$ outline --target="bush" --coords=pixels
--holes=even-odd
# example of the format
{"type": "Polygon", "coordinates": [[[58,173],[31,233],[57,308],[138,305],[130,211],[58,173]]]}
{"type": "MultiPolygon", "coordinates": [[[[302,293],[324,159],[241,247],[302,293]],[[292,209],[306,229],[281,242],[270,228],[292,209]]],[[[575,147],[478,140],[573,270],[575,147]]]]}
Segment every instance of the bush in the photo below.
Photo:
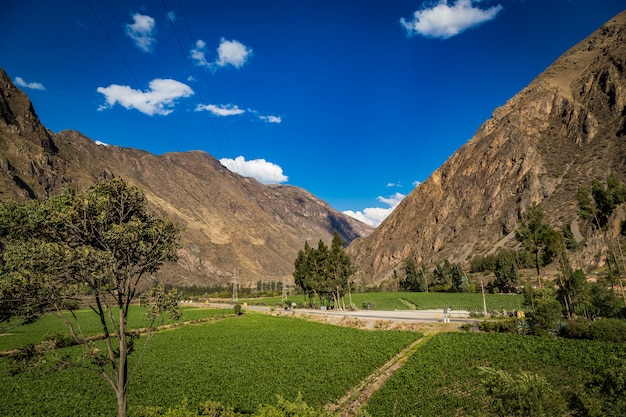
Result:
{"type": "Polygon", "coordinates": [[[374,310],[376,305],[374,301],[366,301],[364,302],[363,302],[362,306],[364,310],[374,310]]]}
{"type": "Polygon", "coordinates": [[[618,319],[601,319],[591,323],[589,332],[592,340],[597,340],[609,342],[621,343],[626,342],[626,321],[618,319]]]}
{"type": "Polygon", "coordinates": [[[570,319],[566,321],[564,326],[561,332],[561,336],[572,339],[590,339],[590,321],[583,317],[579,317],[575,319],[570,319]]]}
{"type": "Polygon", "coordinates": [[[534,321],[533,334],[538,335],[546,335],[553,329],[554,329],[562,318],[562,306],[556,299],[549,299],[551,300],[544,301],[536,307],[534,312],[530,313],[530,318],[534,321]]]}
{"type": "Polygon", "coordinates": [[[517,333],[519,319],[515,318],[509,318],[501,320],[493,321],[484,321],[479,324],[479,329],[484,332],[507,333],[517,333]]]}
{"type": "Polygon", "coordinates": [[[234,313],[237,315],[242,315],[243,313],[242,307],[240,303],[238,303],[234,305],[234,313]]]}
{"type": "Polygon", "coordinates": [[[488,368],[479,368],[486,375],[482,382],[491,400],[490,406],[495,415],[508,416],[563,416],[567,408],[567,403],[557,390],[541,375],[521,371],[518,375],[511,374],[503,370],[488,368]]]}

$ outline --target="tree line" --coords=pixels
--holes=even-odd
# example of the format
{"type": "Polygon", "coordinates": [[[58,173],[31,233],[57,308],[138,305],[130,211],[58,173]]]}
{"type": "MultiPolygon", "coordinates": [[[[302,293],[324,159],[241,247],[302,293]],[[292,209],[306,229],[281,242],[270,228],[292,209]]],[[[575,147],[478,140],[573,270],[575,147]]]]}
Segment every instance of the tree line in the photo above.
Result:
{"type": "Polygon", "coordinates": [[[620,225],[620,236],[611,236],[608,232],[609,221],[617,208],[626,201],[626,187],[612,172],[604,183],[597,179],[593,180],[590,191],[580,186],[577,192],[578,216],[601,237],[604,249],[602,255],[606,262],[606,274],[589,283],[583,270],[574,270],[569,259],[571,253],[579,250],[581,245],[577,242],[568,226],[559,231],[551,225],[542,206],[538,204],[532,204],[523,215],[515,236],[522,248],[518,250],[503,249],[493,254],[475,257],[469,261],[467,275],[461,265],[444,260],[430,269],[422,263],[417,265],[411,258],[405,260],[405,275],[399,282],[400,289],[411,291],[429,291],[468,292],[478,291],[475,274],[493,274],[486,286],[488,291],[510,293],[523,291],[528,300],[527,307],[534,310],[538,308],[554,312],[553,317],[564,315],[568,318],[583,317],[589,320],[599,317],[625,318],[626,297],[621,276],[626,269],[626,264],[623,256],[622,239],[626,234],[626,221],[620,225]],[[559,272],[554,281],[544,282],[541,273],[542,268],[553,263],[559,272]],[[532,282],[523,282],[520,273],[520,269],[534,269],[537,278],[532,282]]]}
{"type": "MultiPolygon", "coordinates": [[[[320,238],[317,248],[313,248],[305,241],[304,248],[299,251],[295,261],[293,274],[295,285],[302,290],[310,305],[315,305],[319,301],[320,305],[342,309],[346,309],[345,294],[351,295],[353,283],[351,277],[356,271],[349,256],[344,249],[344,243],[337,232],[335,231],[330,247],[320,238]]],[[[353,305],[350,299],[348,306],[353,305]]]]}

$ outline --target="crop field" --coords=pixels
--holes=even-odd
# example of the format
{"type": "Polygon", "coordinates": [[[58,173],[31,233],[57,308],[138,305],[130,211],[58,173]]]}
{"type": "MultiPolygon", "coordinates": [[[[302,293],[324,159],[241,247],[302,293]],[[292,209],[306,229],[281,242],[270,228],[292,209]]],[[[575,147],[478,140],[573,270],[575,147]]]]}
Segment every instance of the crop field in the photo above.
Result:
{"type": "MultiPolygon", "coordinates": [[[[0,333],[4,333],[0,338],[0,352],[11,349],[21,348],[29,344],[38,344],[48,336],[57,333],[70,335],[68,329],[60,318],[52,315],[45,315],[36,322],[26,325],[3,325],[0,329],[0,333]]],[[[91,336],[102,333],[98,316],[91,311],[86,309],[75,312],[86,336],[91,336]]],[[[189,308],[183,308],[183,316],[180,321],[189,321],[232,314],[232,310],[220,310],[189,308]]],[[[128,325],[129,329],[135,329],[145,327],[149,324],[145,318],[146,309],[139,307],[131,307],[129,314],[129,321],[128,325]]],[[[65,314],[70,318],[70,313],[65,314]]]]}
{"type": "MultiPolygon", "coordinates": [[[[483,299],[481,293],[443,293],[431,292],[427,293],[407,292],[368,292],[366,293],[352,293],[352,302],[357,308],[362,309],[365,302],[372,302],[375,310],[406,310],[415,309],[422,310],[450,308],[454,310],[467,310],[473,312],[483,312],[483,299]]],[[[505,310],[511,311],[520,309],[523,299],[521,295],[505,294],[484,294],[488,312],[505,310]]],[[[260,303],[271,306],[283,302],[281,297],[242,299],[241,302],[247,302],[251,304],[260,303]]],[[[305,301],[303,295],[289,296],[288,301],[301,304],[305,301]]],[[[346,304],[350,301],[346,295],[346,304]]]]}
{"type": "Polygon", "coordinates": [[[626,346],[610,343],[497,334],[455,333],[441,333],[430,338],[386,384],[370,398],[367,408],[372,417],[386,417],[392,415],[400,417],[419,416],[485,416],[485,391],[481,384],[482,376],[479,367],[486,366],[514,373],[522,371],[540,374],[567,399],[571,399],[575,393],[585,389],[584,384],[600,367],[608,367],[618,358],[626,357],[626,346]]]}
{"type": "MultiPolygon", "coordinates": [[[[417,333],[397,331],[367,331],[328,325],[291,318],[249,313],[202,324],[191,325],[157,333],[153,336],[136,378],[131,383],[129,394],[129,406],[135,405],[175,407],[185,398],[192,405],[211,400],[235,407],[237,411],[247,413],[255,411],[259,405],[275,403],[277,394],[294,401],[300,391],[308,405],[319,407],[335,400],[421,335],[417,333]]],[[[102,379],[86,370],[73,368],[54,373],[43,369],[12,376],[8,375],[9,360],[3,357],[0,362],[0,416],[60,416],[75,415],[106,416],[115,415],[115,399],[111,389],[102,379]]],[[[76,348],[65,348],[66,353],[76,352],[76,348]]],[[[137,358],[131,355],[131,362],[137,358]]]]}

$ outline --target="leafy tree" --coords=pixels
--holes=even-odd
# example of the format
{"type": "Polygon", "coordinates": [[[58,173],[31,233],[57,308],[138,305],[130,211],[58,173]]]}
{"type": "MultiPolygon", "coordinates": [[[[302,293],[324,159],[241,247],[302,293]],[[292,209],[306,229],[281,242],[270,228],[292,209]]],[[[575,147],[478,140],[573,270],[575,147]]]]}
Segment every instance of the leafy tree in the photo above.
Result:
{"type": "Polygon", "coordinates": [[[310,268],[313,264],[308,259],[313,256],[312,249],[306,241],[305,244],[304,249],[300,250],[294,263],[295,270],[294,270],[293,274],[295,285],[299,287],[303,290],[305,297],[309,297],[309,302],[312,303],[315,296],[315,288],[312,275],[310,268]]]}
{"type": "Polygon", "coordinates": [[[350,291],[351,285],[350,277],[354,274],[355,270],[351,263],[350,257],[345,251],[339,235],[335,232],[330,249],[320,238],[317,249],[312,249],[305,241],[305,249],[300,251],[294,263],[295,270],[293,274],[296,285],[309,295],[310,301],[316,294],[329,306],[332,302],[336,308],[345,307],[345,294],[350,291]]]}
{"type": "Polygon", "coordinates": [[[333,238],[328,258],[327,275],[328,286],[333,299],[334,305],[340,308],[345,308],[345,292],[350,292],[351,284],[350,278],[356,271],[352,264],[349,256],[344,249],[344,243],[337,232],[335,232],[333,238]]]}
{"type": "Polygon", "coordinates": [[[495,278],[493,284],[493,286],[497,288],[502,292],[510,293],[515,291],[515,287],[518,281],[518,272],[516,263],[505,257],[497,257],[494,270],[495,278]]]}
{"type": "Polygon", "coordinates": [[[597,282],[590,284],[589,295],[589,301],[592,318],[602,317],[609,318],[617,318],[621,316],[623,306],[623,302],[618,298],[607,279],[599,279],[597,282]]]}
{"type": "Polygon", "coordinates": [[[556,232],[545,218],[545,213],[542,207],[534,202],[524,215],[522,223],[516,232],[516,237],[524,246],[526,250],[534,255],[538,282],[541,287],[540,274],[540,267],[549,264],[554,258],[557,252],[553,245],[557,242],[560,235],[556,232]]]}
{"type": "MultiPolygon", "coordinates": [[[[140,188],[129,186],[120,178],[93,185],[83,193],[68,189],[58,195],[43,201],[33,201],[23,204],[8,201],[0,206],[0,238],[3,243],[0,294],[3,320],[16,315],[32,321],[46,311],[56,312],[66,323],[74,340],[85,348],[85,357],[79,364],[63,360],[66,365],[85,366],[93,370],[108,382],[115,392],[120,417],[126,416],[128,386],[139,363],[129,370],[128,356],[133,350],[135,337],[126,330],[129,307],[136,297],[143,278],[158,271],[165,262],[176,260],[179,243],[180,227],[169,221],[148,213],[146,200],[140,188]],[[88,294],[89,306],[99,317],[105,346],[102,350],[83,335],[75,315],[69,318],[61,313],[78,294],[88,294]]],[[[171,294],[160,297],[164,291],[156,291],[146,295],[151,299],[160,298],[149,313],[155,320],[164,309],[177,314],[172,308],[177,304],[171,294]]]]}
{"type": "Polygon", "coordinates": [[[428,291],[428,284],[431,280],[430,276],[430,272],[422,262],[419,267],[416,266],[414,260],[408,257],[405,263],[405,278],[400,283],[401,288],[408,291],[421,292],[428,291]]]}

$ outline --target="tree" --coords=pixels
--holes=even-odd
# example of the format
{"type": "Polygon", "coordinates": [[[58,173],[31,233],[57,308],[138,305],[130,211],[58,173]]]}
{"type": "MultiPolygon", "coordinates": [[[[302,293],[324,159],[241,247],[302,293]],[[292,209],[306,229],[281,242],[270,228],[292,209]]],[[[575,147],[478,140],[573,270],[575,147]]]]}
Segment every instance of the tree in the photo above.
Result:
{"type": "Polygon", "coordinates": [[[350,277],[355,273],[355,269],[352,265],[350,257],[344,250],[344,243],[337,232],[335,232],[333,238],[328,258],[328,278],[330,290],[332,294],[334,305],[345,309],[345,293],[347,292],[351,295],[350,291],[351,285],[350,277]]]}
{"type": "Polygon", "coordinates": [[[502,292],[510,293],[515,291],[518,279],[518,272],[516,263],[512,260],[502,256],[496,258],[494,270],[495,278],[493,284],[493,286],[497,288],[502,292]]]}
{"type": "Polygon", "coordinates": [[[545,219],[545,213],[542,207],[534,202],[524,215],[522,223],[516,232],[516,239],[523,244],[526,250],[534,255],[538,282],[541,287],[540,272],[540,267],[549,264],[553,259],[557,251],[553,248],[552,244],[558,240],[556,235],[560,236],[545,219]]]}
{"type": "Polygon", "coordinates": [[[332,304],[337,308],[345,308],[345,293],[350,291],[351,285],[350,277],[354,274],[355,270],[348,255],[343,248],[343,243],[338,233],[335,232],[330,249],[320,238],[317,249],[311,248],[306,241],[304,249],[300,251],[294,263],[295,270],[293,274],[296,285],[309,295],[310,302],[317,295],[328,305],[332,304]]]}
{"type": "MultiPolygon", "coordinates": [[[[139,188],[128,186],[122,178],[99,183],[82,192],[67,189],[60,194],[43,201],[33,201],[23,204],[8,202],[0,206],[0,238],[3,242],[0,295],[4,319],[9,316],[20,316],[32,321],[46,311],[56,312],[65,322],[74,340],[85,348],[84,362],[65,364],[87,367],[97,373],[108,382],[116,394],[118,417],[126,416],[128,386],[139,363],[132,370],[128,369],[128,356],[133,350],[135,337],[127,330],[127,319],[131,303],[137,296],[143,278],[158,271],[165,262],[176,260],[179,243],[180,227],[165,219],[148,213],[145,196],[139,188]],[[82,334],[80,326],[71,310],[73,320],[60,312],[79,294],[88,294],[90,307],[99,317],[105,346],[102,350],[82,334]],[[23,307],[15,308],[15,302],[22,303],[23,307]]],[[[176,313],[176,304],[170,294],[161,298],[158,291],[149,294],[150,298],[159,300],[150,311],[155,320],[164,309],[176,313]]]]}

